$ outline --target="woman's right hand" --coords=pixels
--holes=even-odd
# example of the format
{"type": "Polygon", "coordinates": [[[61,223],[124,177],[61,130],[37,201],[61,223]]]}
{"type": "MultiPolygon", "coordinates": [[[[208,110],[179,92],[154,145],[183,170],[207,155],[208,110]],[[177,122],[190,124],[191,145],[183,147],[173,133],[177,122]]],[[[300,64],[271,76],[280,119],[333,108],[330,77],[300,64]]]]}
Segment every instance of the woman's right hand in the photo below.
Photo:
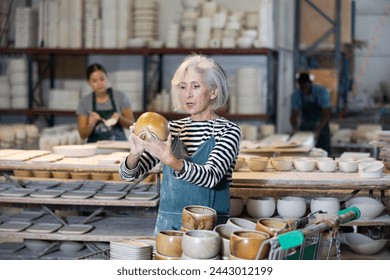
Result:
{"type": "Polygon", "coordinates": [[[101,120],[101,116],[95,112],[91,112],[88,118],[88,123],[92,126],[94,127],[99,120],[101,120]]]}
{"type": "Polygon", "coordinates": [[[145,148],[143,144],[143,140],[137,135],[134,133],[134,129],[135,129],[134,125],[131,125],[129,128],[130,132],[129,141],[130,155],[132,158],[136,158],[138,159],[142,155],[145,150],[145,148]]]}

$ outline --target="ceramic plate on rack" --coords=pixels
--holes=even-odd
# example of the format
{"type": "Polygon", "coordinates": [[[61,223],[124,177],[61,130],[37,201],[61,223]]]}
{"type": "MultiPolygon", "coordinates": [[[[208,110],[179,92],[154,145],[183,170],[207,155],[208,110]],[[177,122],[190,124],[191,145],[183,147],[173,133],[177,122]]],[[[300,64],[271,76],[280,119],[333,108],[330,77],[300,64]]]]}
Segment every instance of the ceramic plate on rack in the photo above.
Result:
{"type": "Polygon", "coordinates": [[[46,190],[39,190],[34,192],[30,194],[31,197],[38,198],[54,198],[59,196],[65,192],[65,190],[60,190],[48,189],[46,190]]]}
{"type": "Polygon", "coordinates": [[[24,230],[30,226],[31,226],[31,224],[30,222],[8,221],[10,222],[6,222],[0,225],[0,231],[18,232],[24,230]]]}
{"type": "Polygon", "coordinates": [[[60,227],[61,229],[62,225],[58,223],[36,223],[34,224],[25,230],[31,233],[51,233],[57,231],[60,227]]]}
{"type": "Polygon", "coordinates": [[[136,191],[132,192],[126,196],[126,199],[133,200],[151,200],[156,198],[160,195],[156,192],[150,192],[146,191],[142,192],[134,192],[136,191]]]}
{"type": "Polygon", "coordinates": [[[31,222],[31,221],[41,217],[45,214],[41,211],[24,211],[22,212],[21,212],[11,216],[10,219],[13,221],[18,221],[31,222]]]}
{"type": "Polygon", "coordinates": [[[60,183],[57,182],[45,181],[32,181],[26,184],[25,183],[25,187],[29,189],[38,190],[51,188],[56,186],[60,183]]]}
{"type": "Polygon", "coordinates": [[[97,192],[93,191],[86,191],[76,190],[74,191],[68,191],[62,194],[61,196],[62,198],[73,199],[86,199],[91,197],[97,192]]]}
{"type": "Polygon", "coordinates": [[[50,153],[50,151],[34,150],[30,150],[28,151],[24,151],[19,153],[13,154],[11,154],[7,156],[1,157],[0,160],[11,161],[24,161],[40,156],[45,155],[50,153]]]}
{"type": "Polygon", "coordinates": [[[19,189],[14,188],[16,189],[10,189],[0,192],[0,196],[7,197],[23,197],[28,195],[35,191],[36,190],[30,189],[25,189],[17,188],[19,189]]]}
{"type": "Polygon", "coordinates": [[[9,253],[13,253],[18,251],[24,248],[25,247],[24,243],[14,242],[5,242],[0,244],[0,252],[9,253]]]}
{"type": "Polygon", "coordinates": [[[117,200],[123,198],[127,193],[128,192],[120,191],[103,191],[95,194],[94,197],[95,199],[104,200],[117,200]]]}
{"type": "Polygon", "coordinates": [[[48,154],[50,155],[45,155],[35,158],[31,159],[30,161],[34,163],[46,163],[55,162],[64,158],[64,156],[63,155],[55,154],[48,154]]]}
{"type": "Polygon", "coordinates": [[[84,234],[88,232],[94,228],[92,225],[78,224],[71,224],[64,226],[58,230],[59,233],[68,234],[84,234]]]}
{"type": "Polygon", "coordinates": [[[82,184],[81,182],[66,182],[62,183],[56,187],[56,189],[60,189],[68,191],[75,190],[80,188],[82,184]]]}

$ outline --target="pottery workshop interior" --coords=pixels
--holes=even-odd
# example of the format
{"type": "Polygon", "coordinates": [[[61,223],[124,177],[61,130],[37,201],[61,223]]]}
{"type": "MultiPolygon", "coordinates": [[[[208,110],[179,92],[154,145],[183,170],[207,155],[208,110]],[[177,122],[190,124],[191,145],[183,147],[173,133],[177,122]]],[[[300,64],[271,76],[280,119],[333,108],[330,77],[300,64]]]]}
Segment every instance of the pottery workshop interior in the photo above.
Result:
{"type": "Polygon", "coordinates": [[[390,0],[16,0],[0,0],[0,260],[341,260],[390,260],[390,26],[390,0]]]}

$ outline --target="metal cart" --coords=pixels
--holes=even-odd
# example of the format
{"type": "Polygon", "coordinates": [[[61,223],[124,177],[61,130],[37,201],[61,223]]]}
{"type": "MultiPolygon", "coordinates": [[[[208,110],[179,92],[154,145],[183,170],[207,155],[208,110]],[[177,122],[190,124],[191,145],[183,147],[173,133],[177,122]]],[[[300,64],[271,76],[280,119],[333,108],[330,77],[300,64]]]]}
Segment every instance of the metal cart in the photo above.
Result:
{"type": "Polygon", "coordinates": [[[338,237],[338,231],[340,224],[348,222],[360,218],[360,213],[359,209],[355,207],[351,207],[340,211],[335,215],[321,214],[316,214],[314,217],[314,222],[310,223],[303,228],[280,234],[263,242],[258,252],[256,259],[258,259],[268,251],[268,260],[310,260],[329,259],[331,254],[330,253],[335,241],[336,249],[336,259],[340,259],[340,243],[338,237]],[[324,245],[324,241],[327,241],[327,249],[324,245]],[[324,249],[326,250],[324,254],[324,249]]]}

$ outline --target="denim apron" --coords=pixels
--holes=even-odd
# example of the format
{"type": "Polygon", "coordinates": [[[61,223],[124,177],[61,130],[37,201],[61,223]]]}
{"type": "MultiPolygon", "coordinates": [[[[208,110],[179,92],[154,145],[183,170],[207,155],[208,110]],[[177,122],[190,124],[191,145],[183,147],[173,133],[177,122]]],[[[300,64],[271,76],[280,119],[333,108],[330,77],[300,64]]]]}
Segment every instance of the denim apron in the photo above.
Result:
{"type": "MultiPolygon", "coordinates": [[[[230,195],[228,182],[225,175],[215,187],[209,188],[200,186],[181,180],[176,179],[173,173],[173,169],[165,165],[163,166],[163,177],[160,192],[160,204],[158,212],[155,230],[155,235],[162,230],[180,230],[182,224],[181,215],[184,207],[190,205],[200,205],[210,207],[217,211],[217,224],[226,223],[230,214],[230,195]]],[[[215,140],[214,136],[202,143],[196,152],[192,156],[188,156],[186,147],[180,139],[179,135],[172,141],[172,149],[177,158],[182,159],[202,165],[206,163],[211,152],[215,145],[215,140]]]]}
{"type": "MultiPolygon", "coordinates": [[[[127,140],[123,129],[119,123],[117,123],[111,127],[106,126],[103,121],[99,120],[96,124],[91,134],[88,138],[87,142],[92,143],[102,140],[127,141],[127,140]]],[[[115,103],[113,97],[112,89],[108,87],[107,91],[112,105],[112,109],[106,110],[96,110],[97,106],[96,105],[96,97],[94,92],[93,94],[93,99],[92,110],[100,115],[104,119],[108,119],[117,111],[115,103]]]]}
{"type": "MultiPolygon", "coordinates": [[[[302,106],[302,122],[300,128],[301,131],[314,131],[320,122],[322,115],[322,109],[317,100],[312,101],[308,100],[305,100],[304,94],[301,94],[302,106]]],[[[330,154],[331,149],[330,140],[330,132],[329,123],[326,123],[320,132],[317,140],[316,147],[321,148],[326,151],[330,154]]]]}

